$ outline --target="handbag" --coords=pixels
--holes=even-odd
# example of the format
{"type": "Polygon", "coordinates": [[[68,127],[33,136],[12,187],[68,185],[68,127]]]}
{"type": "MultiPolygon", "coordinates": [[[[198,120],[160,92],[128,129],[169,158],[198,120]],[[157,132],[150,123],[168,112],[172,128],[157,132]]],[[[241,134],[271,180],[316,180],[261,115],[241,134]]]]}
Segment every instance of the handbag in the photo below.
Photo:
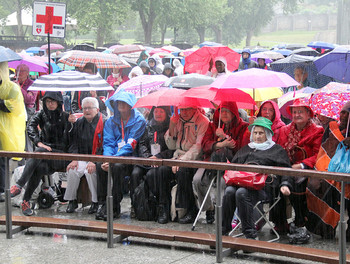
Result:
{"type": "Polygon", "coordinates": [[[264,188],[266,180],[268,176],[267,174],[250,172],[238,171],[226,170],[224,176],[223,176],[226,183],[226,185],[232,185],[246,188],[256,190],[260,190],[264,188]]]}
{"type": "Polygon", "coordinates": [[[330,162],[328,166],[328,171],[331,172],[350,173],[350,150],[345,146],[343,142],[340,142],[337,147],[336,151],[330,162]]]}

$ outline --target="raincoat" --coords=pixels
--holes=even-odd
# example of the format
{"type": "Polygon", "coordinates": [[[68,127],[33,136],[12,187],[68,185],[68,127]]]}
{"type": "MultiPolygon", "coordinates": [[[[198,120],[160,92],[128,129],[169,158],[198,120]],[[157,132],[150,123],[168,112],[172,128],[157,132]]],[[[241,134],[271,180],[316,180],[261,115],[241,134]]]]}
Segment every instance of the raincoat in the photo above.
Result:
{"type": "Polygon", "coordinates": [[[131,109],[131,115],[129,119],[124,126],[121,122],[121,117],[120,113],[118,109],[117,101],[122,101],[133,107],[136,102],[136,99],[134,95],[123,90],[122,90],[115,94],[106,101],[106,105],[114,114],[105,123],[103,135],[103,155],[114,156],[137,156],[136,146],[145,131],[146,126],[146,122],[143,116],[139,111],[135,109],[131,109]]]}
{"type": "Polygon", "coordinates": [[[276,142],[278,141],[280,133],[280,129],[286,124],[281,120],[281,114],[278,106],[274,101],[270,100],[263,102],[259,109],[259,111],[257,115],[257,117],[260,117],[261,115],[261,110],[264,104],[269,102],[270,103],[271,103],[274,109],[275,113],[275,115],[274,120],[271,120],[273,123],[271,127],[271,128],[274,133],[273,137],[272,138],[273,141],[276,142]]]}
{"type": "Polygon", "coordinates": [[[11,151],[24,151],[25,145],[25,125],[26,127],[25,118],[26,118],[24,101],[22,93],[20,87],[14,83],[10,81],[9,76],[8,62],[0,62],[0,77],[2,81],[0,85],[0,102],[2,101],[5,106],[10,112],[5,112],[0,110],[0,150],[11,151]]]}

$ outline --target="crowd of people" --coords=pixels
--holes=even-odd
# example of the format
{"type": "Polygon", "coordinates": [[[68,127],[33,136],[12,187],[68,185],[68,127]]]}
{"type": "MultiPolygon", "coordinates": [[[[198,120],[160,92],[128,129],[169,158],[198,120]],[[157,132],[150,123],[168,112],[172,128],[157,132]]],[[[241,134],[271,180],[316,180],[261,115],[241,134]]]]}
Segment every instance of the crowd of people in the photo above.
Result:
{"type": "MultiPolygon", "coordinates": [[[[340,123],[330,119],[325,123],[320,121],[321,117],[315,114],[305,100],[297,99],[286,109],[292,118],[282,121],[280,111],[274,99],[262,102],[255,116],[245,118],[235,102],[223,101],[216,109],[212,118],[196,105],[187,105],[175,110],[167,106],[153,107],[146,117],[135,107],[136,99],[134,94],[121,90],[104,95],[106,102],[97,91],[75,92],[69,106],[60,92],[48,92],[44,94],[27,91],[32,82],[29,78],[29,68],[23,65],[16,68],[16,83],[9,81],[7,62],[0,64],[0,121],[1,150],[23,151],[25,140],[23,139],[26,121],[26,151],[72,153],[112,156],[140,157],[154,159],[198,160],[285,167],[325,171],[339,141],[349,145],[350,140],[346,133],[350,109],[350,103],[345,104],[340,113],[340,123]],[[74,113],[83,113],[78,119],[74,113]],[[40,109],[38,98],[43,102],[40,109]],[[69,113],[64,109],[71,109],[73,113],[69,113]]],[[[96,220],[106,220],[107,173],[111,165],[113,184],[113,216],[116,220],[121,214],[121,204],[126,188],[131,198],[131,217],[138,217],[139,213],[135,190],[142,184],[155,197],[157,209],[154,219],[161,224],[176,220],[181,224],[193,223],[201,203],[205,203],[203,209],[206,213],[206,222],[211,225],[215,220],[215,202],[212,198],[204,199],[211,181],[216,175],[216,171],[172,166],[152,167],[117,163],[113,164],[79,161],[27,159],[21,176],[11,188],[11,196],[15,197],[25,189],[21,208],[23,215],[30,216],[34,213],[30,203],[31,197],[44,175],[63,170],[67,171],[67,186],[64,198],[68,202],[66,213],[74,213],[78,207],[77,192],[81,177],[85,175],[91,195],[91,205],[87,214],[94,214],[96,220]]],[[[257,201],[278,196],[282,198],[269,214],[277,232],[288,232],[286,200],[290,201],[295,213],[294,224],[299,227],[305,226],[314,233],[333,239],[336,227],[334,216],[329,213],[311,209],[316,206],[309,198],[316,192],[320,204],[324,197],[321,192],[337,192],[339,183],[334,181],[318,180],[277,175],[261,191],[235,185],[226,185],[222,179],[224,187],[222,232],[226,236],[233,228],[232,222],[235,214],[239,216],[245,238],[255,239],[261,226],[256,226],[253,209],[257,201]]],[[[126,76],[120,69],[114,69],[106,81],[115,89],[127,80],[143,74],[163,74],[169,77],[184,74],[182,63],[178,60],[163,65],[157,56],[151,56],[142,51],[136,67],[126,76]]],[[[269,70],[264,60],[252,61],[249,49],[243,49],[239,71],[254,67],[269,70]]],[[[216,78],[228,74],[226,58],[219,57],[210,62],[216,71],[206,74],[216,78]]],[[[307,75],[303,68],[296,68],[294,77],[303,86],[308,86],[307,75]]],[[[88,62],[82,70],[90,74],[96,74],[98,68],[93,64],[88,62]]],[[[0,158],[1,164],[0,193],[4,193],[4,159],[0,158]]],[[[350,242],[350,226],[346,237],[350,242]]],[[[335,207],[339,201],[332,201],[335,207]]]]}

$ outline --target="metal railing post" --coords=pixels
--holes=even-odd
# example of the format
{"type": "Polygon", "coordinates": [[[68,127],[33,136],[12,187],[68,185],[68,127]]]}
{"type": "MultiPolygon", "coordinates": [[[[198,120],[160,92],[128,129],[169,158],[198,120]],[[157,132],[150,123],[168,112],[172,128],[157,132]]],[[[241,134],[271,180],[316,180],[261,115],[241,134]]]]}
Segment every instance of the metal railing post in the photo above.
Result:
{"type": "Polygon", "coordinates": [[[222,209],[221,190],[221,181],[220,172],[218,169],[216,178],[217,182],[217,186],[216,209],[216,258],[216,262],[220,264],[223,260],[222,243],[222,209]]]}
{"type": "Polygon", "coordinates": [[[5,202],[6,223],[6,238],[8,239],[12,239],[12,216],[11,203],[10,184],[9,162],[9,157],[5,157],[5,202]]]}
{"type": "Polygon", "coordinates": [[[108,170],[108,174],[107,193],[107,238],[108,248],[112,248],[114,247],[113,236],[113,205],[112,186],[112,169],[113,163],[109,163],[108,170]]]}
{"type": "Polygon", "coordinates": [[[340,231],[339,229],[340,233],[339,245],[340,243],[339,252],[339,264],[345,264],[346,262],[346,224],[344,215],[345,213],[345,197],[344,199],[345,193],[345,185],[343,180],[341,183],[341,192],[340,211],[340,225],[339,223],[340,231]]]}

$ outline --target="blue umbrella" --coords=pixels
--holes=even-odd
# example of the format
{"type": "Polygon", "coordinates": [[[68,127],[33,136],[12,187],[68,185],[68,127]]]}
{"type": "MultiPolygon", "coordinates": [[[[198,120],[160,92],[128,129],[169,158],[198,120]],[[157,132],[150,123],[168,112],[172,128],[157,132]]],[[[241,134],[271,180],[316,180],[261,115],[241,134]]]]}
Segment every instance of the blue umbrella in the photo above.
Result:
{"type": "Polygon", "coordinates": [[[206,41],[205,41],[199,44],[199,46],[200,48],[204,46],[223,46],[222,44],[214,42],[206,41]]]}
{"type": "Polygon", "coordinates": [[[45,50],[43,50],[39,47],[31,47],[25,50],[27,51],[25,52],[30,53],[36,54],[39,53],[41,51],[45,52],[43,51],[45,50]]]}
{"type": "Polygon", "coordinates": [[[335,45],[333,44],[321,41],[312,41],[314,42],[310,42],[307,46],[313,48],[330,49],[334,49],[335,47],[335,45]]]}
{"type": "Polygon", "coordinates": [[[2,46],[0,46],[0,62],[13,61],[22,60],[22,57],[20,56],[15,52],[8,48],[6,48],[2,46]]]}
{"type": "Polygon", "coordinates": [[[291,50],[285,49],[275,49],[271,51],[277,52],[283,55],[284,56],[288,56],[293,52],[291,50]]]}
{"type": "Polygon", "coordinates": [[[339,46],[334,49],[328,53],[318,58],[315,62],[316,67],[320,73],[331,77],[337,80],[344,82],[350,82],[350,50],[349,46],[339,46]]]}

